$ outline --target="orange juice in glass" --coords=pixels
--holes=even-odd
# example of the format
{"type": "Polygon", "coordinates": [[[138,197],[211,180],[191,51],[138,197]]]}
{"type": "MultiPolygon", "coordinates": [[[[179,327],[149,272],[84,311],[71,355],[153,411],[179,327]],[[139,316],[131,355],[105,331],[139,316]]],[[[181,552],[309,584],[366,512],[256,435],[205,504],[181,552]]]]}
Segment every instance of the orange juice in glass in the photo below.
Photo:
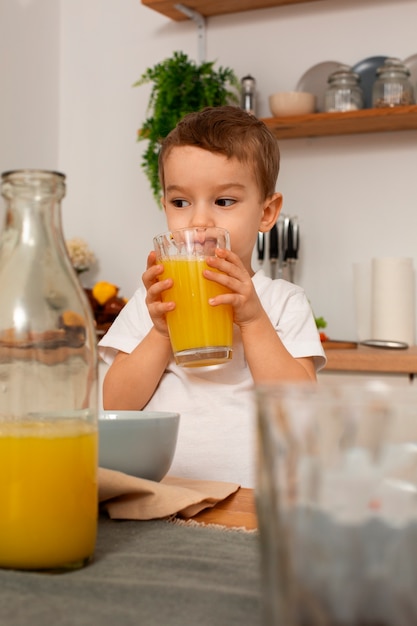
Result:
{"type": "Polygon", "coordinates": [[[224,286],[203,277],[203,269],[209,268],[205,260],[207,256],[213,256],[217,247],[230,249],[230,240],[228,232],[223,229],[213,227],[182,229],[164,234],[153,239],[158,260],[164,265],[164,271],[159,280],[173,278],[173,287],[163,293],[163,301],[174,301],[176,305],[175,309],[167,313],[167,322],[173,351],[176,362],[180,365],[189,367],[213,365],[226,362],[231,358],[233,333],[232,309],[230,305],[210,306],[209,299],[217,295],[229,292],[224,286]]]}
{"type": "Polygon", "coordinates": [[[72,569],[85,565],[93,554],[96,540],[98,506],[97,487],[97,467],[98,445],[97,425],[75,417],[34,419],[12,420],[0,417],[0,491],[2,508],[0,518],[0,567],[17,569],[40,570],[72,569]]]}

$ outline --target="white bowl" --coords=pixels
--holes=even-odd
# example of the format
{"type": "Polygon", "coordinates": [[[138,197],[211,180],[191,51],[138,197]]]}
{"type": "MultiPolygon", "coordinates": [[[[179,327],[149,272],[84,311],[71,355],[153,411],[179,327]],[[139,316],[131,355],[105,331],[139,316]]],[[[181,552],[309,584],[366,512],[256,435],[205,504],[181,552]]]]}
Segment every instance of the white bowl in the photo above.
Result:
{"type": "Polygon", "coordinates": [[[316,96],[311,93],[294,91],[292,92],[281,92],[275,93],[269,96],[269,106],[272,114],[276,117],[307,114],[315,112],[316,102],[316,96]]]}
{"type": "Polygon", "coordinates": [[[108,411],[100,412],[99,419],[99,467],[120,471],[138,477],[156,481],[160,481],[167,473],[173,460],[177,441],[180,414],[173,412],[131,411],[108,411]]]}

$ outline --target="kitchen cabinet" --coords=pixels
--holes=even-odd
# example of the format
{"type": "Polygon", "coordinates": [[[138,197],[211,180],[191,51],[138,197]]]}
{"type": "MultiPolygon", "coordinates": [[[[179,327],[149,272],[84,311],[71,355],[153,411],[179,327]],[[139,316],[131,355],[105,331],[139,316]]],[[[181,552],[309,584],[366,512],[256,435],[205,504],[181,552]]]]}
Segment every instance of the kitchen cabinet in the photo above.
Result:
{"type": "Polygon", "coordinates": [[[339,384],[353,386],[362,386],[362,385],[377,381],[382,383],[390,387],[408,387],[412,384],[415,384],[414,379],[405,374],[375,373],[361,372],[363,373],[351,372],[329,371],[327,369],[319,372],[317,376],[318,382],[321,385],[335,385],[339,384]]]}
{"type": "Polygon", "coordinates": [[[392,384],[410,384],[417,375],[417,346],[413,346],[405,350],[399,350],[372,348],[363,346],[351,349],[334,349],[326,350],[327,362],[326,366],[319,374],[319,382],[327,382],[333,380],[354,382],[377,378],[392,384]]]}

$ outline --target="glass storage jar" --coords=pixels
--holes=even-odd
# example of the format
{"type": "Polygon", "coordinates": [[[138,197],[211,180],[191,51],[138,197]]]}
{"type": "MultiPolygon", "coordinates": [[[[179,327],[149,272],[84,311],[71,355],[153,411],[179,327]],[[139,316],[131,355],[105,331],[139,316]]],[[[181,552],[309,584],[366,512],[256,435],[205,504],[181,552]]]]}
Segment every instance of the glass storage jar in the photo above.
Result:
{"type": "Polygon", "coordinates": [[[414,90],[409,78],[410,72],[406,65],[400,60],[396,58],[388,58],[381,67],[376,70],[376,79],[373,86],[372,97],[373,107],[377,108],[386,107],[390,107],[413,104],[415,100],[414,90]]]}
{"type": "Polygon", "coordinates": [[[341,112],[357,110],[363,108],[363,94],[359,83],[360,78],[349,66],[342,66],[328,77],[328,86],[325,95],[325,111],[330,112],[341,112]]]}
{"type": "Polygon", "coordinates": [[[98,398],[96,333],[89,304],[67,254],[61,226],[61,201],[65,194],[65,177],[62,173],[40,170],[16,170],[2,174],[1,190],[6,206],[4,226],[0,239],[0,480],[1,505],[0,526],[0,568],[32,570],[65,570],[83,566],[93,554],[97,528],[98,398]]]}

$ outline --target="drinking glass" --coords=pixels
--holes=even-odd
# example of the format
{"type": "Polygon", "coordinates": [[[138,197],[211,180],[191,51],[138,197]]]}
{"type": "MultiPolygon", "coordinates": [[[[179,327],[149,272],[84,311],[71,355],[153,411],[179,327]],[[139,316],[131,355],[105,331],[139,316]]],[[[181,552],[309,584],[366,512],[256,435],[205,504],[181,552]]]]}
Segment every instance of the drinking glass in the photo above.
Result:
{"type": "Polygon", "coordinates": [[[264,626],[406,626],[417,623],[417,596],[415,592],[417,575],[417,388],[391,388],[376,381],[364,386],[299,384],[258,387],[256,391],[258,439],[256,502],[259,522],[264,599],[264,626]]]}
{"type": "Polygon", "coordinates": [[[165,233],[154,238],[154,245],[158,261],[163,264],[164,272],[159,276],[159,280],[173,278],[173,287],[163,292],[163,301],[174,301],[176,305],[174,310],[167,313],[167,323],[174,356],[176,363],[185,367],[216,365],[226,362],[232,357],[233,324],[232,319],[232,306],[224,304],[213,306],[209,305],[209,299],[228,292],[226,288],[216,282],[206,279],[203,275],[203,269],[217,271],[207,265],[206,256],[214,256],[217,248],[230,249],[230,237],[226,230],[215,227],[181,229],[165,233]]]}

